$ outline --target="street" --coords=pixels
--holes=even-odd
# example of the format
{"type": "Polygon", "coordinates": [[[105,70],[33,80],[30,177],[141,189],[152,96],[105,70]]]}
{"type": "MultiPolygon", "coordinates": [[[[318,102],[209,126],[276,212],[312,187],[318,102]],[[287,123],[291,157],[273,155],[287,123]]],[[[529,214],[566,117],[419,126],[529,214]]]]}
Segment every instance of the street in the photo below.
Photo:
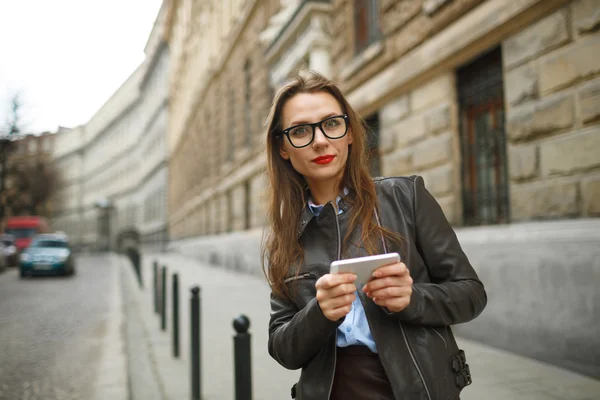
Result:
{"type": "Polygon", "coordinates": [[[18,268],[9,268],[0,278],[0,400],[77,400],[93,398],[96,383],[104,359],[105,338],[111,330],[113,301],[114,294],[118,291],[116,267],[108,255],[80,257],[77,261],[77,273],[72,277],[51,277],[19,279],[18,268]]]}

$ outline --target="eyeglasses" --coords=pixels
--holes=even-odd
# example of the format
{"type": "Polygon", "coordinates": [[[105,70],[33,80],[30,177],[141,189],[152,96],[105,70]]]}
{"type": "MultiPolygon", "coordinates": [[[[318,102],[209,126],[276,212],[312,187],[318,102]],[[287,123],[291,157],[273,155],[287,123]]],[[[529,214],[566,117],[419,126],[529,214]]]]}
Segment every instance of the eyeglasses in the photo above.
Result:
{"type": "Polygon", "coordinates": [[[286,136],[291,145],[296,148],[302,148],[311,144],[315,137],[316,127],[319,127],[323,134],[329,139],[339,139],[346,135],[348,128],[348,115],[345,114],[329,117],[319,122],[308,124],[302,124],[293,126],[282,131],[281,134],[286,136]]]}

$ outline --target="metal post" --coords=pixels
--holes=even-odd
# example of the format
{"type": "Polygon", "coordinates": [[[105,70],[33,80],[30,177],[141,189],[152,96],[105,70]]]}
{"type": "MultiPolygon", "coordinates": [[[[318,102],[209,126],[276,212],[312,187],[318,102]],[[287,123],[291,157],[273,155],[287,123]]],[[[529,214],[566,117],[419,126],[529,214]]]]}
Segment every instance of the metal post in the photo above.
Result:
{"type": "Polygon", "coordinates": [[[234,361],[235,383],[235,400],[252,400],[251,356],[251,334],[247,332],[250,325],[249,319],[245,315],[241,315],[233,320],[233,326],[236,332],[234,339],[234,361]]]}
{"type": "Polygon", "coordinates": [[[138,249],[135,249],[134,254],[135,260],[136,258],[138,277],[140,289],[141,287],[143,290],[144,285],[143,280],[142,261],[142,257],[141,254],[138,249]]]}
{"type": "Polygon", "coordinates": [[[191,289],[192,296],[191,299],[191,341],[191,386],[192,400],[200,400],[201,392],[201,367],[200,363],[201,357],[201,350],[200,345],[201,341],[200,318],[200,288],[196,286],[191,289]]]}
{"type": "Polygon", "coordinates": [[[158,262],[155,260],[153,263],[153,296],[154,308],[154,312],[157,313],[159,312],[158,289],[158,262]]]}
{"type": "Polygon", "coordinates": [[[179,358],[179,294],[179,289],[178,274],[173,272],[172,277],[172,316],[173,352],[173,358],[179,358]]]}
{"type": "Polygon", "coordinates": [[[161,330],[165,331],[166,329],[166,291],[167,281],[166,283],[167,267],[163,265],[162,269],[161,292],[161,330]]]}

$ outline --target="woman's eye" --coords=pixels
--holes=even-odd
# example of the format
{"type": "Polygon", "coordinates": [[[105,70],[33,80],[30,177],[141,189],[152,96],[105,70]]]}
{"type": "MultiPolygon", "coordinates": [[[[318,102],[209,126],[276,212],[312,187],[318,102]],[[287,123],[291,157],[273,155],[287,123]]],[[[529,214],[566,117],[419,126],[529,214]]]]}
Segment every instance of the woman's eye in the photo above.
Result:
{"type": "Polygon", "coordinates": [[[326,121],[325,125],[327,128],[331,128],[335,127],[339,125],[339,122],[337,120],[333,119],[331,120],[326,121]]]}
{"type": "Polygon", "coordinates": [[[293,135],[295,136],[302,135],[308,133],[308,128],[304,126],[302,126],[294,129],[289,133],[293,135]]]}

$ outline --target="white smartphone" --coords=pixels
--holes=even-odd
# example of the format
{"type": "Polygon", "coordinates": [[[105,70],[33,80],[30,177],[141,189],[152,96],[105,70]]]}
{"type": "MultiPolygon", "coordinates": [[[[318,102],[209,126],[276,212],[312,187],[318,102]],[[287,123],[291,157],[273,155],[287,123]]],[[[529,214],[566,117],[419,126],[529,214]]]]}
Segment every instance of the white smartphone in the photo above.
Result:
{"type": "Polygon", "coordinates": [[[395,253],[389,253],[377,255],[354,258],[334,261],[330,264],[330,273],[334,274],[341,273],[353,273],[357,275],[356,283],[366,284],[372,277],[373,272],[380,267],[400,262],[400,254],[393,252],[395,253]]]}

